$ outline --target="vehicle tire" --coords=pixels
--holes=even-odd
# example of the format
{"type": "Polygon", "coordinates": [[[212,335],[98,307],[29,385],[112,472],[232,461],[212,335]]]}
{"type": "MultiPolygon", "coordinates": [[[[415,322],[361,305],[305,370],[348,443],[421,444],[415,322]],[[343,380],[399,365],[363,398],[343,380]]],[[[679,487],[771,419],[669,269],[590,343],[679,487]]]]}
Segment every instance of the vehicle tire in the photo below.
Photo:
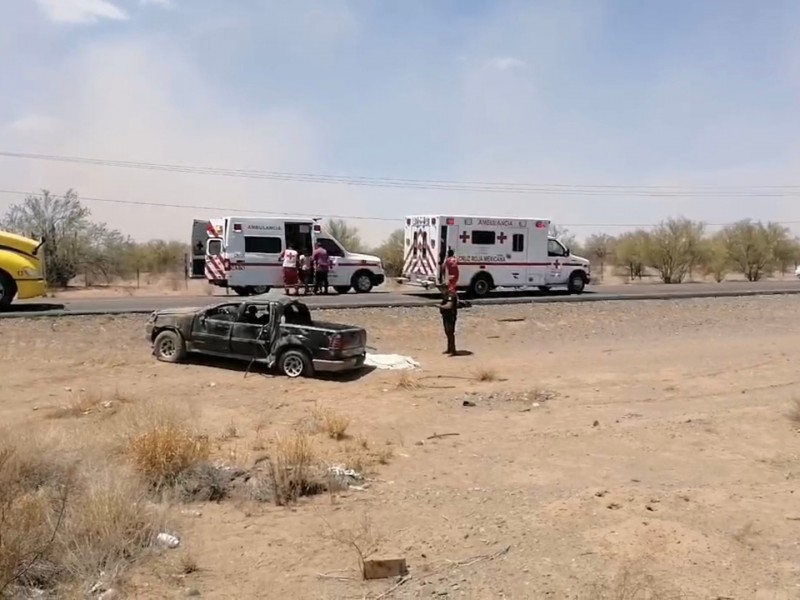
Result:
{"type": "Polygon", "coordinates": [[[164,362],[175,363],[182,361],[186,355],[186,349],[184,340],[180,333],[172,330],[164,330],[156,336],[153,347],[155,356],[159,360],[164,362]]]}
{"type": "Polygon", "coordinates": [[[289,349],[282,353],[278,361],[278,367],[281,373],[290,378],[296,378],[306,376],[311,376],[313,369],[311,361],[305,351],[298,349],[289,349]]]}
{"type": "Polygon", "coordinates": [[[538,286],[538,288],[541,292],[548,293],[549,293],[551,289],[550,286],[538,286]]]}
{"type": "Polygon", "coordinates": [[[352,276],[351,284],[356,293],[369,293],[373,287],[373,282],[371,272],[363,270],[362,271],[358,271],[352,276]]]}
{"type": "Polygon", "coordinates": [[[478,298],[482,298],[488,295],[493,286],[492,279],[490,275],[484,273],[480,273],[474,276],[468,289],[470,297],[478,298]]]}
{"type": "Polygon", "coordinates": [[[249,294],[252,295],[260,295],[268,293],[270,290],[270,286],[248,286],[249,294]]]}
{"type": "Polygon", "coordinates": [[[231,288],[237,295],[241,296],[245,296],[250,295],[250,293],[249,288],[236,286],[231,288]]]}
{"type": "Polygon", "coordinates": [[[585,288],[586,282],[584,274],[580,271],[576,271],[571,274],[569,278],[568,285],[568,289],[569,293],[574,294],[582,294],[585,288]]]}
{"type": "Polygon", "coordinates": [[[346,294],[350,291],[351,287],[352,286],[335,286],[334,289],[338,294],[346,294]]]}
{"type": "Polygon", "coordinates": [[[7,309],[10,305],[17,291],[16,284],[12,278],[5,273],[0,271],[0,311],[7,309]]]}

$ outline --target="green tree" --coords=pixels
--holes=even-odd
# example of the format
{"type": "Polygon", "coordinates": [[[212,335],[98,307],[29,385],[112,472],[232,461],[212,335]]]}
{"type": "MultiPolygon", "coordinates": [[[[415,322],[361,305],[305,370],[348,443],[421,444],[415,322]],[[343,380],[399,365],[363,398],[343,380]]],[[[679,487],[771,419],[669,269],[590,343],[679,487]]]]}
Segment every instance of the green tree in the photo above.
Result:
{"type": "Polygon", "coordinates": [[[615,247],[615,257],[617,266],[624,266],[628,271],[628,277],[632,280],[637,278],[641,280],[644,274],[644,271],[649,234],[643,230],[635,230],[637,231],[627,232],[618,237],[615,247]]]}
{"type": "Polygon", "coordinates": [[[679,283],[683,281],[694,265],[699,262],[702,255],[703,246],[704,224],[681,217],[662,221],[647,237],[647,241],[645,245],[645,263],[658,271],[661,279],[665,283],[679,283]]]}
{"type": "Polygon", "coordinates": [[[342,219],[330,219],[323,225],[324,229],[346,249],[351,252],[361,252],[365,251],[365,246],[362,242],[358,228],[348,223],[342,219]]]}
{"type": "Polygon", "coordinates": [[[781,262],[779,256],[789,239],[789,232],[787,228],[775,223],[769,223],[753,222],[749,219],[740,221],[723,229],[722,234],[729,257],[734,268],[745,276],[748,281],[758,281],[774,272],[781,262]]]}
{"type": "Polygon", "coordinates": [[[719,233],[706,240],[702,262],[704,271],[706,275],[711,275],[717,283],[722,282],[731,269],[731,262],[726,243],[724,234],[719,233]]]}
{"type": "Polygon", "coordinates": [[[584,246],[590,260],[595,259],[599,262],[600,270],[600,279],[602,280],[604,275],[605,265],[608,259],[613,256],[615,241],[613,237],[607,234],[593,234],[587,238],[584,246]]]}
{"type": "Polygon", "coordinates": [[[401,276],[404,263],[405,249],[405,237],[403,229],[399,229],[392,232],[389,236],[379,247],[374,250],[374,254],[381,258],[385,270],[388,277],[397,277],[401,276]]]}

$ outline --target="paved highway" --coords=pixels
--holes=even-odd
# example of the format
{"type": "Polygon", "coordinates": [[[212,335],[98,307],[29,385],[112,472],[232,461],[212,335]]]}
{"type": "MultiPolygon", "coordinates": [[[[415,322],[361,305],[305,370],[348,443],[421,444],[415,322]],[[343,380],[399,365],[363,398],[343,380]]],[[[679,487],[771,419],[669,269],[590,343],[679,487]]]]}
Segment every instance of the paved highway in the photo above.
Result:
{"type": "MultiPolygon", "coordinates": [[[[473,304],[509,304],[551,302],[579,302],[660,299],[670,299],[787,294],[800,294],[800,280],[776,282],[687,283],[674,285],[654,284],[606,285],[591,286],[583,295],[569,295],[557,292],[495,292],[486,299],[476,300],[473,304]]],[[[157,309],[190,306],[202,306],[239,298],[232,294],[227,297],[223,294],[211,296],[128,297],[54,300],[46,302],[26,301],[13,305],[10,312],[0,313],[0,318],[65,316],[72,315],[148,313],[157,309]]],[[[428,305],[438,297],[432,293],[421,293],[413,288],[402,292],[376,290],[369,294],[353,294],[309,297],[306,302],[312,307],[343,308],[413,306],[428,305]]],[[[281,294],[278,289],[270,294],[281,294]]]]}

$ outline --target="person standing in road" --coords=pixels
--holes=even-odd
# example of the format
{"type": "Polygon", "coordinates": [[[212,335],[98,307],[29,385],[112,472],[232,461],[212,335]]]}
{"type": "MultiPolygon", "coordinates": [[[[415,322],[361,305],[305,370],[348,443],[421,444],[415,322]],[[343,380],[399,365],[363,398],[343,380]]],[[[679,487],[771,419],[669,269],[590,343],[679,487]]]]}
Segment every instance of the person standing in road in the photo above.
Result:
{"type": "Polygon", "coordinates": [[[455,334],[459,301],[456,289],[456,284],[454,281],[451,285],[442,285],[441,287],[443,296],[442,301],[438,306],[442,316],[443,326],[447,341],[447,348],[444,353],[454,357],[457,353],[456,349],[455,334]]]}
{"type": "Polygon", "coordinates": [[[327,296],[329,286],[328,277],[330,266],[330,261],[328,253],[322,245],[320,241],[317,241],[316,248],[313,253],[312,260],[315,275],[314,294],[322,293],[327,296]]]}
{"type": "Polygon", "coordinates": [[[290,295],[291,288],[295,289],[295,295],[299,295],[298,270],[298,253],[290,242],[284,251],[280,254],[279,259],[282,260],[284,286],[286,295],[290,295]]]}

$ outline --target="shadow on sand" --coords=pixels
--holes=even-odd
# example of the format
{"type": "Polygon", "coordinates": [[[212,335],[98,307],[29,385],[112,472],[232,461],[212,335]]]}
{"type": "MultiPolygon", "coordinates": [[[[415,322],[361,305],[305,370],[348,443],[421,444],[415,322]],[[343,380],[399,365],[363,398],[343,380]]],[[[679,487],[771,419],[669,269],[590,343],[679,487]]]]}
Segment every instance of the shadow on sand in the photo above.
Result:
{"type": "MultiPolygon", "coordinates": [[[[269,378],[278,377],[285,377],[273,369],[269,369],[262,363],[253,363],[252,365],[247,361],[214,357],[197,354],[191,354],[182,362],[192,365],[220,369],[240,373],[251,376],[258,375],[269,378]]],[[[375,367],[365,366],[360,369],[339,373],[318,372],[314,374],[313,379],[336,382],[352,382],[357,381],[376,370],[375,367]]]]}

